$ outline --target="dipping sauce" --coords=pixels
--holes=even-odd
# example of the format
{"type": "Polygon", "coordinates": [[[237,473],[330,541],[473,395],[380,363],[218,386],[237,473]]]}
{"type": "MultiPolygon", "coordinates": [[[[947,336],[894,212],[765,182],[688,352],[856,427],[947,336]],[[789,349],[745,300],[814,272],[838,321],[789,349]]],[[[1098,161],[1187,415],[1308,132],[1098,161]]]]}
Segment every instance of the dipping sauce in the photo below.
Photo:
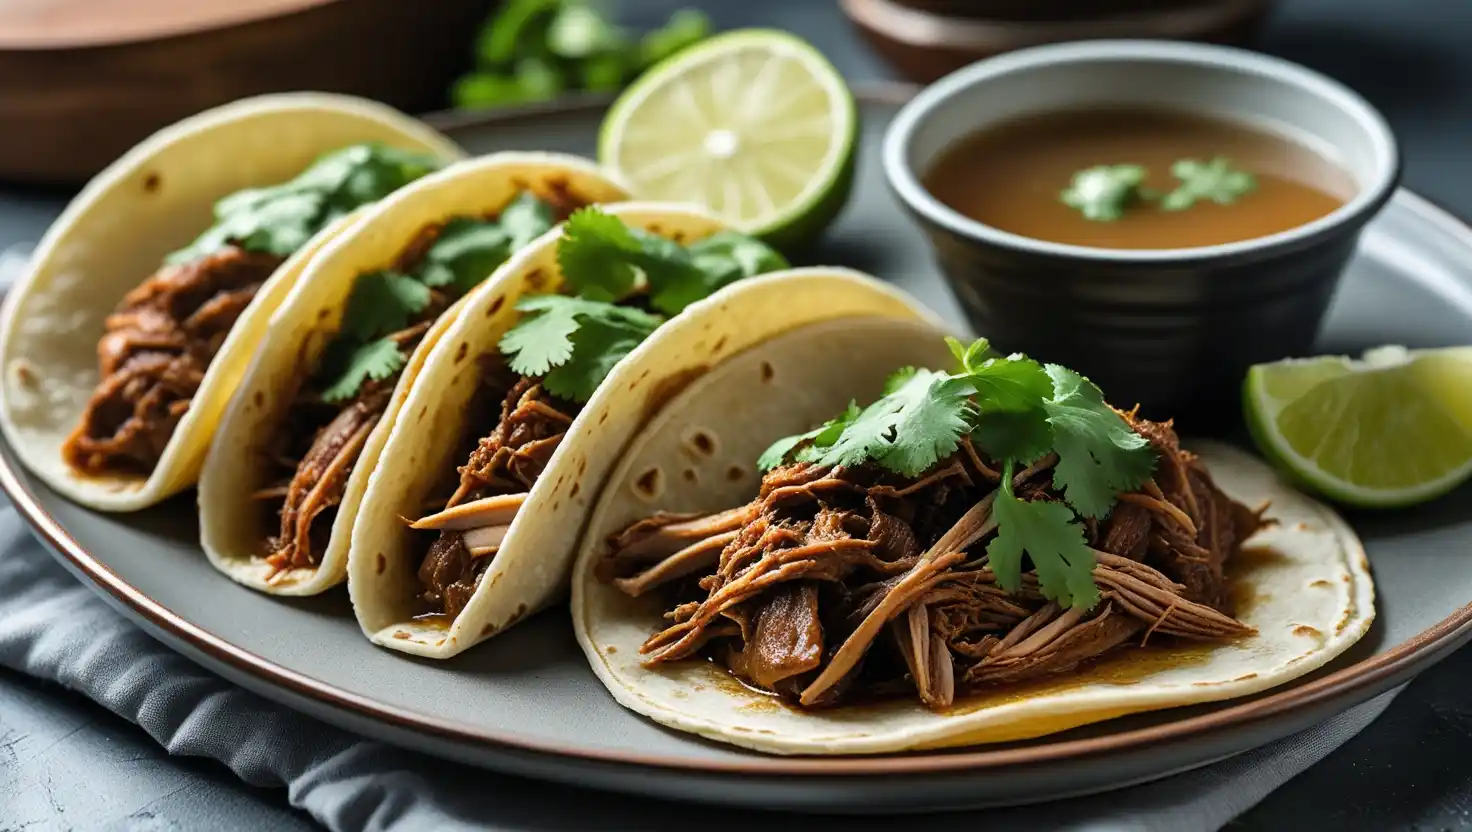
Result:
{"type": "Polygon", "coordinates": [[[1350,175],[1310,149],[1287,138],[1248,125],[1166,110],[1121,108],[1067,111],[1025,118],[980,131],[944,151],[925,176],[925,186],[939,200],[966,216],[1001,230],[1044,241],[1115,249],[1158,249],[1195,247],[1237,242],[1291,229],[1331,213],[1354,195],[1355,187],[1350,175]],[[1143,179],[1113,219],[1091,219],[1078,207],[1064,202],[1065,191],[1078,195],[1076,175],[1100,166],[1142,167],[1143,179]],[[1250,186],[1226,190],[1222,204],[1212,198],[1167,199],[1189,182],[1176,175],[1183,161],[1229,165],[1233,172],[1245,173],[1250,186]]]}

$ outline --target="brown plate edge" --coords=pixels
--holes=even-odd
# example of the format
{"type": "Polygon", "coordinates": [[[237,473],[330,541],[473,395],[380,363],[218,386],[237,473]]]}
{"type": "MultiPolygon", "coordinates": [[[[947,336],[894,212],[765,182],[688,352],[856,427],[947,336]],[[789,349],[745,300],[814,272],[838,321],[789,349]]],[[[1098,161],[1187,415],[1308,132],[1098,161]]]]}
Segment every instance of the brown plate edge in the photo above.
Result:
{"type": "MultiPolygon", "coordinates": [[[[1472,637],[1472,603],[1394,648],[1310,682],[1206,714],[1154,726],[1095,737],[997,750],[959,751],[847,758],[777,757],[757,755],[739,762],[674,763],[663,757],[601,751],[544,743],[521,736],[488,731],[460,723],[424,717],[409,710],[391,706],[288,669],[202,629],[138,590],[84,549],[44,508],[16,473],[7,447],[0,455],[0,486],[27,522],[48,544],[99,588],[160,629],[181,639],[211,658],[248,675],[334,709],[352,711],[360,717],[458,742],[588,761],[695,772],[772,776],[888,775],[972,771],[1049,763],[1126,751],[1157,744],[1186,740],[1220,730],[1260,723],[1296,709],[1324,704],[1359,691],[1413,671],[1421,654],[1447,653],[1453,645],[1472,637]]],[[[442,129],[467,128],[604,106],[606,97],[591,97],[564,104],[537,105],[494,114],[434,113],[425,118],[442,129]]],[[[1472,228],[1430,201],[1402,189],[1399,198],[1421,218],[1472,245],[1472,228]]],[[[901,104],[915,88],[901,83],[858,87],[861,104],[901,104]]]]}

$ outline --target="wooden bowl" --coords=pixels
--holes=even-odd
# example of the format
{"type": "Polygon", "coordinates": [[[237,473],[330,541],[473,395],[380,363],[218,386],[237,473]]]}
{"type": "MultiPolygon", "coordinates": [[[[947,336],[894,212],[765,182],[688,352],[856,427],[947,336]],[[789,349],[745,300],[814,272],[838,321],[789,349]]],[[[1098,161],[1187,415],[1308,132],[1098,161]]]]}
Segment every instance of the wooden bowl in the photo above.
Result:
{"type": "Polygon", "coordinates": [[[839,0],[842,9],[872,48],[898,72],[913,82],[928,83],[978,60],[1015,49],[1054,42],[1103,38],[1157,38],[1239,44],[1253,39],[1275,0],[1023,0],[839,0]]]}
{"type": "Polygon", "coordinates": [[[413,113],[442,106],[447,86],[471,61],[471,41],[494,0],[249,0],[12,0],[0,6],[0,180],[69,185],[83,181],[153,131],[198,111],[249,95],[300,89],[351,93],[372,97],[413,113]]]}

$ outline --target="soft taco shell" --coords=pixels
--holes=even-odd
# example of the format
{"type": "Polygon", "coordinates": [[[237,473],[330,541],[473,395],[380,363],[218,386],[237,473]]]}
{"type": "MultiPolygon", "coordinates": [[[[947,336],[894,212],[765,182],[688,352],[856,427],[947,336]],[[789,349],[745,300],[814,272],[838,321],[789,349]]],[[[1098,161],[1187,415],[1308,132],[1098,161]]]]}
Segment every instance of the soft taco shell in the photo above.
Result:
{"type": "Polygon", "coordinates": [[[1341,653],[1367,632],[1374,615],[1372,579],[1362,546],[1350,528],[1333,512],[1282,483],[1268,467],[1244,452],[1219,444],[1194,444],[1221,490],[1251,507],[1270,500],[1269,516],[1280,522],[1252,539],[1237,566],[1238,617],[1259,631],[1242,642],[1122,653],[1077,673],[961,699],[949,712],[937,713],[912,700],[803,712],[746,688],[710,662],[687,661],[651,670],[640,666],[639,646],[659,627],[660,602],[654,597],[635,599],[596,579],[592,569],[607,536],[656,511],[709,512],[741,505],[756,492],[758,477],[724,478],[726,470],[745,470],[773,440],[803,431],[842,410],[850,400],[872,401],[886,372],[907,364],[947,367],[953,361],[932,333],[889,321],[870,321],[860,326],[818,324],[769,341],[726,361],[676,398],[628,447],[591,514],[573,574],[572,608],[576,635],[595,672],[621,704],[666,726],[758,750],[784,754],[867,754],[1028,739],[1130,713],[1250,695],[1308,673],[1341,653]],[[691,458],[680,439],[697,430],[715,438],[719,452],[706,459],[691,458]],[[669,488],[653,497],[641,485],[655,470],[668,482],[695,476],[700,488],[669,488]]]}
{"type": "Polygon", "coordinates": [[[524,190],[547,197],[563,191],[592,204],[627,199],[626,189],[588,160],[562,153],[504,152],[461,162],[413,183],[368,209],[361,221],[339,235],[313,259],[287,299],[276,312],[215,435],[199,483],[201,541],[211,563],[239,583],[278,595],[314,595],[342,582],[346,576],[350,534],[362,496],[397,415],[437,340],[449,329],[469,299],[469,294],[438,318],[407,361],[384,414],[366,441],[333,521],[330,540],[316,568],[294,568],[277,573],[260,558],[262,540],[273,520],[251,493],[269,484],[264,446],[270,442],[289,408],[299,375],[316,367],[322,351],[338,330],[350,294],[360,274],[388,267],[410,246],[426,226],[458,216],[486,215],[500,211],[524,190]]]}
{"type": "MultiPolygon", "coordinates": [[[[587,512],[624,445],[678,390],[730,355],[811,321],[867,315],[930,323],[931,315],[906,295],[860,273],[830,268],[798,269],[743,280],[690,307],[665,324],[618,365],[583,408],[535,484],[467,606],[449,626],[416,619],[417,572],[424,548],[400,518],[414,516],[444,474],[464,461],[453,457],[464,433],[488,430],[490,425],[466,425],[466,403],[480,381],[474,357],[491,351],[520,315],[513,307],[524,294],[554,292],[560,287],[555,230],[516,256],[514,268],[469,296],[462,316],[435,346],[389,438],[354,527],[348,578],[356,615],[367,636],[384,647],[435,658],[451,657],[564,596],[577,539],[587,512]]],[[[719,220],[688,207],[627,203],[606,209],[631,225],[676,239],[696,240],[722,229],[719,220]]]]}
{"type": "Polygon", "coordinates": [[[314,250],[349,223],[347,219],[330,226],[280,266],[233,327],[151,475],[98,477],[78,474],[63,461],[60,451],[98,382],[96,347],[105,320],[123,296],[159,268],[166,255],[187,245],[212,224],[214,202],[233,191],[288,181],[325,153],[355,143],[374,141],[455,160],[464,154],[452,141],[425,125],[386,106],[347,96],[296,92],[247,99],[194,116],[156,133],[97,175],[70,204],[38,244],[26,276],[7,298],[0,316],[0,363],[4,374],[0,405],[0,426],[22,462],[57,491],[78,502],[106,511],[130,511],[147,507],[195,483],[212,433],[276,307],[283,301],[314,250]]]}

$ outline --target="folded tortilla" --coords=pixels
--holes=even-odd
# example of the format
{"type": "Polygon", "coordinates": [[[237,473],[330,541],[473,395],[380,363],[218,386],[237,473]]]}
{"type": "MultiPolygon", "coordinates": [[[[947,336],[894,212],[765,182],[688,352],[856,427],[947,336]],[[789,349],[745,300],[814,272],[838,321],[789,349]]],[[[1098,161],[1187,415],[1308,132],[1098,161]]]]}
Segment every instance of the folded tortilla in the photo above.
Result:
{"type": "Polygon", "coordinates": [[[23,464],[54,489],[77,502],[105,511],[132,511],[154,504],[195,483],[214,429],[272,315],[291,290],[314,251],[353,222],[351,216],[329,225],[276,269],[232,327],[150,474],[84,475],[65,463],[61,451],[99,382],[97,341],[120,299],[158,269],[166,255],[187,245],[211,224],[214,202],[239,190],[289,181],[325,153],[353,144],[371,142],[431,154],[449,162],[464,155],[453,142],[427,126],[384,105],[346,96],[296,92],[247,99],[193,116],[153,135],[98,174],[68,206],[39,243],[25,277],[9,294],[0,313],[0,363],[4,373],[0,407],[0,426],[23,464]]]}
{"type": "Polygon", "coordinates": [[[1278,522],[1251,538],[1234,583],[1239,619],[1258,632],[1239,641],[1121,652],[1074,672],[961,698],[944,712],[927,709],[915,697],[804,711],[746,687],[714,662],[688,660],[647,668],[641,665],[640,645],[666,625],[657,592],[636,599],[597,579],[594,568],[609,535],[657,511],[711,513],[747,503],[761,481],[751,464],[774,440],[807,430],[838,413],[852,400],[873,401],[888,373],[905,365],[946,368],[954,362],[935,334],[902,321],[826,321],[789,332],[730,357],[680,394],[644,428],[619,460],[588,520],[572,579],[572,610],[576,635],[597,676],[622,705],[672,728],[762,751],[783,754],[870,754],[1028,739],[1135,712],[1248,696],[1302,676],[1338,656],[1368,631],[1374,616],[1374,590],[1364,550],[1352,530],[1331,510],[1287,486],[1264,464],[1240,450],[1214,443],[1191,443],[1223,492],[1250,507],[1269,502],[1268,517],[1278,522]],[[704,433],[717,453],[691,456],[684,437],[704,433]]]}
{"type": "MultiPolygon", "coordinates": [[[[199,483],[201,543],[212,564],[239,583],[273,594],[308,595],[322,592],[346,579],[349,543],[359,504],[391,428],[436,342],[453,326],[470,299],[469,293],[436,320],[409,356],[384,412],[365,440],[331,519],[330,536],[316,566],[277,569],[263,559],[265,538],[275,530],[278,516],[252,494],[270,484],[269,446],[293,403],[299,382],[316,367],[328,342],[337,334],[349,297],[360,275],[390,267],[426,228],[460,217],[496,215],[522,193],[571,197],[583,204],[614,202],[628,198],[626,189],[590,161],[561,153],[503,152],[458,163],[409,185],[376,205],[320,251],[272,318],[213,440],[199,483]]],[[[509,263],[485,280],[493,283],[509,263]]]]}
{"type": "MultiPolygon", "coordinates": [[[[481,436],[491,425],[471,423],[467,406],[481,381],[475,357],[491,352],[520,316],[515,303],[526,294],[556,292],[563,283],[556,256],[557,230],[515,255],[510,269],[466,297],[466,308],[430,354],[388,439],[360,508],[349,559],[349,582],[355,613],[367,636],[381,646],[435,659],[453,656],[565,596],[568,572],[583,519],[624,446],[679,390],[726,358],[788,330],[816,321],[871,316],[935,324],[932,314],[906,295],[854,271],[829,268],[796,269],[741,280],[692,305],[660,327],[614,368],[578,415],[516,513],[465,607],[452,619],[420,616],[418,569],[426,550],[425,532],[408,530],[403,518],[415,518],[446,476],[464,461],[457,456],[466,436],[481,436]]],[[[629,225],[688,243],[723,229],[718,219],[689,207],[626,202],[606,209],[629,225]]]]}

